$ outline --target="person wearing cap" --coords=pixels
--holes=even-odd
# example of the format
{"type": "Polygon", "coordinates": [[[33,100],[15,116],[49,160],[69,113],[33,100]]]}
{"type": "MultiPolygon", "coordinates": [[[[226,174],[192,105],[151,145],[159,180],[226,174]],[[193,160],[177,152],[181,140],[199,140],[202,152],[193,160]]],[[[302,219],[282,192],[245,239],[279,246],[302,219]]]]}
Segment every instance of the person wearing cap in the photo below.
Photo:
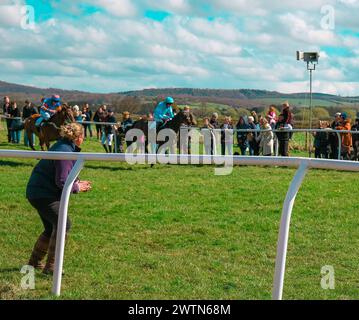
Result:
{"type": "Polygon", "coordinates": [[[167,122],[173,119],[174,115],[174,113],[172,107],[174,103],[174,99],[171,97],[167,97],[164,101],[160,102],[156,107],[154,111],[154,119],[156,123],[158,128],[162,126],[167,122]]]}
{"type": "MultiPolygon", "coordinates": [[[[341,140],[342,148],[341,152],[344,160],[350,160],[350,156],[352,144],[352,137],[351,133],[341,133],[341,137],[342,141],[341,140]]],[[[341,115],[341,121],[340,125],[335,128],[338,130],[342,130],[351,131],[351,122],[349,118],[348,117],[347,113],[343,112],[341,115]]]]}
{"type": "MultiPolygon", "coordinates": [[[[102,144],[107,154],[108,153],[112,153],[112,144],[114,136],[113,131],[113,125],[112,125],[109,124],[104,126],[103,134],[102,139],[102,144]]],[[[106,117],[104,122],[116,124],[116,122],[117,122],[112,109],[108,109],[107,112],[107,117],[106,117]]]]}
{"type": "Polygon", "coordinates": [[[59,95],[54,95],[50,98],[48,98],[44,100],[40,110],[40,116],[37,120],[35,124],[38,128],[40,126],[43,121],[49,121],[53,115],[57,112],[57,108],[61,106],[61,100],[59,95]]]}
{"type": "MultiPolygon", "coordinates": [[[[339,144],[338,137],[337,133],[335,132],[329,134],[330,154],[330,158],[333,159],[338,159],[339,144]]],[[[342,113],[338,112],[335,114],[335,118],[334,120],[331,124],[331,129],[335,130],[338,125],[339,127],[341,120],[341,114],[342,113]]]]}

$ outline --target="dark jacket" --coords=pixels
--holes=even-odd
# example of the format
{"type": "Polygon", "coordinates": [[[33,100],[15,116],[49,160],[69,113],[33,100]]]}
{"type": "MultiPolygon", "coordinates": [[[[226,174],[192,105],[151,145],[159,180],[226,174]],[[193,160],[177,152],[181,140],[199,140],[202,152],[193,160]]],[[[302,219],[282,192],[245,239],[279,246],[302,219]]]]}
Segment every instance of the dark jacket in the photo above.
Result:
{"type": "Polygon", "coordinates": [[[22,115],[22,119],[24,120],[35,114],[39,113],[38,112],[37,108],[35,106],[29,105],[31,106],[24,106],[23,108],[22,115]]]}
{"type": "Polygon", "coordinates": [[[130,118],[127,119],[121,123],[121,127],[124,134],[125,133],[132,127],[134,123],[132,119],[130,118]]]}
{"type": "Polygon", "coordinates": [[[85,116],[85,121],[86,121],[90,122],[92,119],[92,111],[90,110],[82,114],[86,115],[85,116]]]}
{"type": "MultiPolygon", "coordinates": [[[[221,143],[225,143],[226,141],[226,133],[225,135],[226,130],[233,130],[233,126],[229,124],[223,124],[223,126],[222,124],[220,128],[221,130],[221,143]]],[[[228,140],[228,137],[227,138],[228,140]]]]}
{"type": "MultiPolygon", "coordinates": [[[[114,133],[113,132],[113,126],[109,125],[106,125],[104,129],[105,129],[105,133],[106,135],[114,133]]],[[[117,124],[115,123],[117,122],[115,117],[113,116],[107,116],[107,117],[104,122],[111,123],[117,124]]]]}
{"type": "Polygon", "coordinates": [[[290,134],[287,127],[286,129],[285,126],[287,123],[284,121],[280,122],[277,122],[276,126],[275,127],[276,130],[281,130],[279,129],[288,130],[284,132],[277,131],[276,134],[277,137],[279,141],[289,141],[290,134]]]}
{"type": "MultiPolygon", "coordinates": [[[[67,178],[76,161],[68,160],[50,160],[42,159],[35,167],[28,182],[26,190],[26,197],[29,199],[39,199],[43,198],[60,200],[62,191],[67,178]]],[[[68,152],[80,152],[80,149],[72,142],[66,139],[59,140],[51,147],[49,151],[68,152]]],[[[79,187],[77,183],[74,183],[72,190],[73,193],[79,193],[79,187]]]]}
{"type": "MultiPolygon", "coordinates": [[[[247,138],[248,132],[237,131],[237,138],[238,144],[243,146],[248,144],[247,138]]],[[[236,128],[236,129],[241,130],[246,130],[250,129],[250,126],[248,124],[244,123],[243,124],[237,123],[236,128]]]]}
{"type": "Polygon", "coordinates": [[[216,120],[210,119],[210,123],[214,129],[219,129],[220,127],[219,122],[216,120]]]}
{"type": "Polygon", "coordinates": [[[10,104],[3,104],[3,114],[10,114],[11,110],[11,108],[10,104]]]}

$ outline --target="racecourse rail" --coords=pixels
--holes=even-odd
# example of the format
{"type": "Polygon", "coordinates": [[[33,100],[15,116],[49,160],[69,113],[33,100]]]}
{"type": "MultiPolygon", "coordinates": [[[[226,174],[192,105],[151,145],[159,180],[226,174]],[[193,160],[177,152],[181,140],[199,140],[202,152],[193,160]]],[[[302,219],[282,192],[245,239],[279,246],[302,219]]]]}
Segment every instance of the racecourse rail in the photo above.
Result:
{"type": "MultiPolygon", "coordinates": [[[[266,132],[271,131],[275,133],[278,132],[289,132],[293,133],[297,132],[318,133],[316,132],[334,133],[337,135],[338,141],[338,160],[341,160],[342,142],[341,144],[342,139],[341,134],[349,133],[352,134],[359,134],[359,131],[338,130],[330,129],[270,129],[239,129],[233,128],[235,129],[230,129],[233,133],[240,132],[248,132],[246,133],[255,132],[266,132]]],[[[116,123],[101,122],[89,121],[78,121],[78,123],[83,124],[91,125],[112,126],[112,133],[116,134],[115,126],[119,126],[120,122],[116,123]]],[[[6,119],[13,120],[18,119],[23,120],[19,117],[11,117],[0,115],[0,119],[6,119]]],[[[214,132],[221,132],[223,129],[208,129],[214,132]]],[[[278,143],[276,143],[275,155],[278,156],[278,143]]],[[[201,130],[201,128],[195,127],[186,127],[189,129],[201,130]]],[[[115,146],[115,150],[117,150],[117,138],[114,141],[115,146]]],[[[216,140],[216,138],[212,133],[212,137],[216,140]]],[[[309,148],[310,154],[311,156],[311,148],[309,148]]],[[[277,140],[277,137],[274,138],[277,140]]]]}
{"type": "MultiPolygon", "coordinates": [[[[175,159],[171,164],[191,164],[191,161],[195,156],[196,164],[213,165],[230,161],[233,165],[298,167],[298,169],[291,183],[287,192],[282,211],[278,239],[274,278],[272,295],[272,299],[278,300],[282,300],[287,249],[291,216],[296,196],[308,170],[311,169],[326,169],[359,172],[359,162],[332,160],[324,159],[272,157],[238,156],[186,155],[167,155],[168,158],[175,159]]],[[[125,162],[129,154],[80,153],[45,152],[35,151],[24,151],[0,150],[0,157],[11,158],[38,159],[65,160],[77,160],[66,181],[62,193],[58,221],[55,261],[52,292],[59,297],[61,290],[62,273],[64,254],[66,226],[69,200],[73,184],[84,166],[85,161],[114,161],[125,162]]],[[[134,154],[137,160],[147,163],[152,163],[159,160],[159,155],[153,154],[134,154]]]]}

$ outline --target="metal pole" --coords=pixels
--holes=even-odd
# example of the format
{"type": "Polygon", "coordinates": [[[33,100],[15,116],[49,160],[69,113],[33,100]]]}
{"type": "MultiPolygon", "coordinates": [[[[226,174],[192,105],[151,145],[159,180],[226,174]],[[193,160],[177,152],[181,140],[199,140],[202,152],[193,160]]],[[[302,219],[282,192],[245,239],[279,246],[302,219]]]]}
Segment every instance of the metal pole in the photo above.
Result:
{"type": "Polygon", "coordinates": [[[84,160],[80,159],[82,160],[77,160],[68,177],[65,183],[62,193],[61,197],[59,213],[57,231],[56,242],[55,261],[55,265],[53,277],[53,282],[52,293],[57,296],[59,296],[61,291],[62,271],[64,254],[65,242],[66,228],[69,199],[71,192],[73,184],[84,165],[84,160]]]}
{"type": "Polygon", "coordinates": [[[308,165],[307,161],[302,161],[292,181],[287,193],[284,203],[283,207],[278,240],[276,262],[275,267],[274,286],[273,284],[272,300],[281,300],[282,298],[284,281],[286,258],[290,224],[291,215],[296,196],[303,181],[308,169],[308,165]]]}
{"type": "MultiPolygon", "coordinates": [[[[309,65],[309,61],[308,63],[308,67],[310,72],[310,100],[309,124],[309,128],[312,129],[312,69],[310,69],[309,65]]],[[[312,150],[312,136],[310,133],[309,138],[309,158],[311,158],[312,150]]]]}
{"type": "Polygon", "coordinates": [[[117,136],[115,126],[112,126],[112,130],[114,142],[114,149],[113,153],[117,153],[118,147],[117,140],[117,136]]]}
{"type": "Polygon", "coordinates": [[[341,136],[339,132],[335,132],[337,133],[338,141],[338,160],[341,160],[341,153],[342,143],[341,136]]]}

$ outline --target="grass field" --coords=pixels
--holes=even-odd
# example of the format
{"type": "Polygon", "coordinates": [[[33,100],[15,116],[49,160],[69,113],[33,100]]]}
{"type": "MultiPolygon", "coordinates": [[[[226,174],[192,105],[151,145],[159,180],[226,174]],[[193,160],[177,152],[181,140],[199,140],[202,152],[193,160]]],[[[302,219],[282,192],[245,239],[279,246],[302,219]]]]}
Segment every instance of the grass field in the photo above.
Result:
{"type": "MultiPolygon", "coordinates": [[[[271,299],[277,236],[282,205],[288,186],[294,173],[293,169],[261,167],[236,167],[230,176],[215,176],[213,167],[199,166],[132,166],[125,164],[88,162],[80,177],[93,181],[93,189],[90,193],[71,196],[69,212],[73,225],[65,253],[62,299],[271,299]]],[[[284,293],[284,299],[359,299],[359,280],[358,199],[359,181],[357,174],[318,170],[310,170],[297,198],[293,213],[289,243],[284,293]],[[321,267],[331,264],[335,270],[335,290],[323,290],[320,285],[321,267]]],[[[20,284],[22,276],[20,269],[27,261],[33,245],[41,229],[40,219],[24,197],[26,184],[36,160],[0,159],[0,299],[54,299],[50,294],[52,279],[37,272],[35,290],[22,290],[20,284]]],[[[93,140],[84,144],[84,151],[103,151],[98,143],[93,140]]],[[[5,142],[4,131],[0,131],[0,149],[20,149],[5,142]]]]}

